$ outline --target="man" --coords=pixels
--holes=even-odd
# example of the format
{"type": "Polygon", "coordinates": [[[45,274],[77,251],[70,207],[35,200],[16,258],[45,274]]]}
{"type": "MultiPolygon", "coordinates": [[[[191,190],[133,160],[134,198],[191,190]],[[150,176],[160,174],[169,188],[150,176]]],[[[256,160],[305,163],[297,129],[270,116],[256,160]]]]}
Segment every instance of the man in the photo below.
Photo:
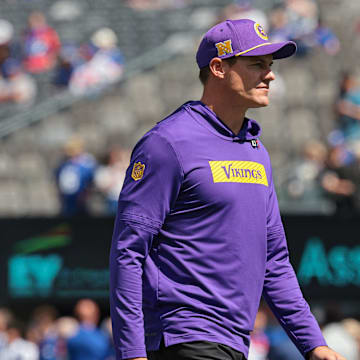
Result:
{"type": "Polygon", "coordinates": [[[194,359],[247,359],[250,335],[262,294],[300,352],[312,360],[345,360],[327,347],[317,324],[301,294],[295,274],[289,262],[286,241],[277,203],[268,154],[259,141],[260,127],[255,121],[245,117],[246,110],[268,105],[269,84],[275,78],[271,68],[273,60],[293,55],[297,47],[291,42],[271,44],[260,25],[250,20],[236,20],[220,23],[208,31],[198,48],[197,59],[204,91],[201,101],[192,101],[185,104],[147,133],[135,147],[120,197],[110,258],[111,280],[111,295],[110,299],[117,359],[154,359],[159,360],[194,359]]]}
{"type": "Polygon", "coordinates": [[[70,360],[104,360],[108,351],[108,340],[104,332],[98,328],[98,324],[100,317],[100,311],[97,303],[90,299],[81,299],[76,303],[74,311],[79,321],[79,328],[75,334],[67,340],[67,351],[70,360]]]}
{"type": "Polygon", "coordinates": [[[96,161],[92,154],[85,151],[84,147],[84,143],[82,139],[75,136],[70,139],[64,146],[64,157],[60,162],[55,171],[56,182],[59,194],[59,198],[61,205],[61,213],[65,216],[83,216],[88,215],[88,198],[92,185],[97,166],[96,161]]]}

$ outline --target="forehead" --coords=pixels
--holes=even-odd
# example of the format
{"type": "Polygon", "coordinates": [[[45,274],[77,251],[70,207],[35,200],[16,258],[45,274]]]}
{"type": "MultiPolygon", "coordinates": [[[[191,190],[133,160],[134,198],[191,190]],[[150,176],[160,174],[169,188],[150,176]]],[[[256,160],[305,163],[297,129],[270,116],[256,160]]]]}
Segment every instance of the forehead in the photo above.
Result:
{"type": "Polygon", "coordinates": [[[271,63],[273,60],[273,55],[271,54],[267,54],[269,55],[253,56],[239,56],[238,58],[248,62],[256,62],[260,61],[262,62],[271,63]]]}

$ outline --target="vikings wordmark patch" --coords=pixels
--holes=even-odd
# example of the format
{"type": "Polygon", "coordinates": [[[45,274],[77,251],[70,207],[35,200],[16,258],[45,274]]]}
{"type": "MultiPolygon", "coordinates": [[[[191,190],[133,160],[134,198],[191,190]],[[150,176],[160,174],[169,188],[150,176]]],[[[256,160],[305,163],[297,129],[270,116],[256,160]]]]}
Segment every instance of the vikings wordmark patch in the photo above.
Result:
{"type": "Polygon", "coordinates": [[[264,40],[268,40],[268,36],[261,25],[259,23],[255,23],[254,26],[255,31],[259,37],[263,39],[264,40]]]}
{"type": "Polygon", "coordinates": [[[145,164],[143,164],[140,162],[136,162],[133,167],[131,175],[132,178],[136,181],[137,181],[143,178],[145,168],[145,164]]]}
{"type": "Polygon", "coordinates": [[[233,53],[232,44],[231,40],[226,40],[223,42],[219,42],[215,44],[218,53],[218,57],[225,56],[225,55],[233,53]]]}
{"type": "Polygon", "coordinates": [[[241,183],[247,183],[260,184],[268,187],[268,182],[266,173],[265,169],[263,165],[259,163],[250,161],[209,161],[209,163],[213,177],[213,182],[216,183],[232,182],[241,183]]]}

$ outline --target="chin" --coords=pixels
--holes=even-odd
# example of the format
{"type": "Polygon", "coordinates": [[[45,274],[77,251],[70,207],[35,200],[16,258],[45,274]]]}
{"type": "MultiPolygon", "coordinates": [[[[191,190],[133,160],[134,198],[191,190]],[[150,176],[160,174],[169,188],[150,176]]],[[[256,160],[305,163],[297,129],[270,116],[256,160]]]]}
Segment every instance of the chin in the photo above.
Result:
{"type": "Polygon", "coordinates": [[[269,105],[269,101],[268,98],[265,102],[265,100],[263,101],[254,101],[250,107],[252,108],[256,108],[265,107],[269,105]]]}
{"type": "Polygon", "coordinates": [[[264,107],[269,105],[269,101],[270,102],[268,97],[266,96],[267,97],[263,97],[259,99],[258,100],[259,107],[264,107]]]}

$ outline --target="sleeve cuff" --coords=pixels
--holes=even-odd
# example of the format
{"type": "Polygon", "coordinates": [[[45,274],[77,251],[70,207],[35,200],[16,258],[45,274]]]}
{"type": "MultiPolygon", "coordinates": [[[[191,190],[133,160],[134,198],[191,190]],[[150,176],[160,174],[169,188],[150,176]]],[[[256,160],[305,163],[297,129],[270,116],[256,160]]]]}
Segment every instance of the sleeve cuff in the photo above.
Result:
{"type": "Polygon", "coordinates": [[[139,348],[140,349],[124,350],[120,350],[116,349],[116,360],[123,360],[128,359],[141,357],[145,357],[146,359],[147,355],[146,350],[142,348],[141,349],[139,348]]]}

